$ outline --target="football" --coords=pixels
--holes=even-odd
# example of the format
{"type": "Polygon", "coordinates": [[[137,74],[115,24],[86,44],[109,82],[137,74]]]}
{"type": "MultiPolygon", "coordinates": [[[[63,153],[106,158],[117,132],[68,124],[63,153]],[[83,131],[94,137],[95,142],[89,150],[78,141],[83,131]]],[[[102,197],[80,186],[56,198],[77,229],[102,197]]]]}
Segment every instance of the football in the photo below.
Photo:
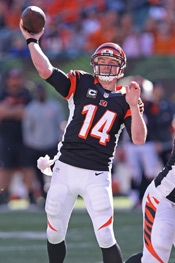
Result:
{"type": "Polygon", "coordinates": [[[42,9],[36,6],[28,6],[22,13],[21,18],[23,22],[23,25],[24,29],[31,33],[35,34],[41,32],[42,29],[44,28],[46,20],[46,16],[42,9]]]}

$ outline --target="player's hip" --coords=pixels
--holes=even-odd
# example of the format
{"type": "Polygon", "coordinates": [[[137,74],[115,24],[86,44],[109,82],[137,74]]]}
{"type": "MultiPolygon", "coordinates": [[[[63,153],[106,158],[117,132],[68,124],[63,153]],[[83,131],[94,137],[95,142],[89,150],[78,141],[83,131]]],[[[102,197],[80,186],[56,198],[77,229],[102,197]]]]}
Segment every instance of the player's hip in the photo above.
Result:
{"type": "Polygon", "coordinates": [[[54,185],[58,185],[58,190],[61,184],[67,185],[68,189],[74,193],[80,195],[84,193],[85,189],[89,186],[94,186],[100,185],[103,187],[111,187],[111,173],[107,171],[103,171],[91,170],[81,168],[70,165],[57,160],[53,168],[53,173],[51,183],[51,188],[53,184],[54,185]]]}

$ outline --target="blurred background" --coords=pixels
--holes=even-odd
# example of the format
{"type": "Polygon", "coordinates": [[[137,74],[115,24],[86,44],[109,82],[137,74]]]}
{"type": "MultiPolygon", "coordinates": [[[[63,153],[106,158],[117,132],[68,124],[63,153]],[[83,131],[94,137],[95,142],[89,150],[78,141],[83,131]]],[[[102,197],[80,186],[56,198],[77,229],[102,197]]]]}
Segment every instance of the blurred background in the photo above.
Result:
{"type": "MultiPolygon", "coordinates": [[[[44,155],[52,150],[51,156],[54,156],[56,143],[60,140],[67,118],[67,104],[53,89],[40,79],[32,63],[26,42],[19,30],[19,20],[23,11],[27,6],[34,5],[40,7],[45,13],[47,18],[45,28],[45,32],[40,41],[41,48],[55,66],[67,72],[71,69],[80,69],[85,71],[92,72],[90,65],[90,57],[96,48],[104,42],[114,42],[119,44],[127,55],[127,66],[125,70],[125,77],[120,81],[119,85],[126,85],[132,80],[138,81],[142,89],[142,99],[145,105],[144,117],[149,128],[149,134],[145,148],[134,148],[123,131],[115,157],[113,169],[113,190],[114,196],[121,196],[128,197],[131,207],[140,207],[143,194],[150,180],[154,178],[165,163],[171,150],[171,143],[175,130],[174,112],[175,104],[175,0],[169,0],[79,0],[0,0],[0,116],[0,143],[1,147],[0,156],[0,205],[13,206],[13,200],[24,200],[21,206],[26,207],[30,204],[36,204],[43,208],[49,184],[49,178],[39,174],[36,168],[36,161],[40,153],[44,155]],[[37,111],[41,114],[36,121],[35,107],[30,103],[43,103],[46,99],[51,101],[45,107],[46,115],[54,114],[53,108],[59,108],[60,116],[58,123],[59,134],[53,143],[48,137],[48,142],[42,149],[43,141],[38,144],[30,140],[30,136],[38,141],[33,127],[37,127],[37,132],[41,132],[35,123],[39,123],[42,128],[42,107],[37,111]],[[19,138],[19,143],[16,147],[17,153],[21,143],[28,148],[27,154],[19,153],[23,155],[23,160],[14,160],[15,152],[10,154],[13,161],[8,158],[10,149],[19,138]],[[14,102],[14,92],[10,93],[10,87],[18,86],[24,88],[30,93],[25,98],[25,102],[20,99],[14,102]],[[14,120],[18,122],[19,133],[14,136],[15,125],[14,120]],[[44,100],[41,93],[42,86],[45,91],[44,100]],[[154,162],[147,157],[156,155],[154,162]],[[4,155],[4,147],[9,148],[4,155]],[[60,104],[53,107],[54,103],[60,104]],[[30,163],[25,162],[25,157],[30,163]],[[26,170],[28,175],[26,181],[26,170]],[[4,141],[9,142],[4,145],[4,141]]],[[[46,138],[44,134],[40,134],[40,138],[46,138]]],[[[49,123],[47,127],[52,127],[53,123],[49,123]]],[[[51,129],[47,132],[53,135],[51,129]]],[[[17,95],[21,94],[18,89],[17,95]]]]}

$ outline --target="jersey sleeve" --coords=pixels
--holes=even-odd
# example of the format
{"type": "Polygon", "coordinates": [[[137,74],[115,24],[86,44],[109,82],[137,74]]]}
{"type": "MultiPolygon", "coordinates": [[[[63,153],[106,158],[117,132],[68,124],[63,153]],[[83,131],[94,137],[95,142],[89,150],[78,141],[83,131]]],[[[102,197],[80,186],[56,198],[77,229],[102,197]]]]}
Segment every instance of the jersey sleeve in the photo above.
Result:
{"type": "Polygon", "coordinates": [[[58,69],[54,68],[53,72],[49,78],[45,80],[49,83],[49,84],[53,86],[57,92],[61,94],[63,97],[67,97],[68,94],[70,89],[71,84],[70,80],[66,74],[62,71],[58,69]]]}
{"type": "Polygon", "coordinates": [[[80,72],[82,71],[74,70],[69,70],[71,71],[67,74],[66,74],[62,71],[56,68],[53,71],[52,75],[47,79],[45,80],[54,87],[58,93],[60,93],[64,98],[68,100],[72,94],[74,94],[76,90],[77,83],[82,73],[80,72]]]}

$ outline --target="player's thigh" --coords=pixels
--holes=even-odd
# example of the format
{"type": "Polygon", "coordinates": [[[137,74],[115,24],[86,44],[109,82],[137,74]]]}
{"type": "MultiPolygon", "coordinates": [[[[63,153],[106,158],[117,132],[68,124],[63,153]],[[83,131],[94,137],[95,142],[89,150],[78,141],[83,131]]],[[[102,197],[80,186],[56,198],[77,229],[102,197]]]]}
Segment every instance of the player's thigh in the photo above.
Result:
{"type": "Polygon", "coordinates": [[[110,214],[113,210],[113,201],[112,197],[111,178],[111,174],[108,172],[102,172],[97,176],[95,176],[95,172],[91,171],[89,172],[93,174],[88,177],[92,177],[91,178],[87,183],[85,191],[83,197],[85,201],[86,205],[87,208],[91,215],[101,213],[107,210],[110,214]]]}
{"type": "Polygon", "coordinates": [[[156,246],[160,247],[166,251],[170,251],[168,252],[170,253],[174,238],[175,234],[175,207],[173,203],[167,199],[165,198],[163,198],[158,205],[156,214],[154,227],[153,229],[155,234],[152,238],[154,244],[155,242],[156,246]]]}
{"type": "Polygon", "coordinates": [[[76,201],[77,195],[72,192],[71,193],[68,171],[68,165],[65,164],[59,161],[56,161],[53,169],[53,173],[51,179],[50,187],[47,195],[46,206],[46,211],[48,214],[58,216],[58,215],[62,216],[62,214],[66,214],[70,213],[69,210],[73,208],[72,207],[76,201]]]}
{"type": "Polygon", "coordinates": [[[148,197],[146,201],[144,219],[144,247],[143,252],[142,263],[146,263],[148,262],[155,263],[162,262],[167,263],[169,259],[172,247],[174,236],[175,229],[175,225],[174,218],[175,214],[174,207],[172,210],[172,206],[171,202],[164,198],[158,201],[159,200],[148,195],[148,197]],[[157,205],[153,202],[156,200],[157,205]]]}
{"type": "MultiPolygon", "coordinates": [[[[100,247],[105,247],[103,248],[109,247],[115,244],[115,239],[113,229],[113,204],[112,191],[111,184],[110,173],[106,172],[104,172],[98,176],[98,178],[94,176],[94,181],[87,185],[85,195],[83,196],[86,206],[86,207],[91,218],[93,224],[96,237],[100,247]]],[[[92,177],[93,179],[93,175],[92,173],[92,177]]]]}
{"type": "Polygon", "coordinates": [[[55,164],[53,169],[53,173],[49,190],[47,194],[45,209],[47,214],[48,222],[47,234],[50,241],[57,243],[62,241],[65,237],[67,230],[68,224],[77,196],[70,191],[66,165],[62,165],[62,163],[57,161],[55,164]]]}

